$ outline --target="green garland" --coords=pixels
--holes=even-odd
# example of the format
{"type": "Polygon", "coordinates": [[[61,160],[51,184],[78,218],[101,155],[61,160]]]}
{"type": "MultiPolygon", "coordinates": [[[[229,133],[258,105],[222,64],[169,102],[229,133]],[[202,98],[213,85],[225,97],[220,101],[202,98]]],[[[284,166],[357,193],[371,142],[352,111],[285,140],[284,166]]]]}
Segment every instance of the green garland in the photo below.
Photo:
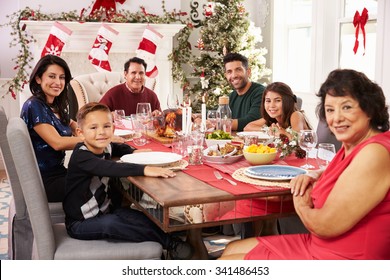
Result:
{"type": "Polygon", "coordinates": [[[173,65],[173,78],[175,82],[179,82],[183,85],[187,83],[182,65],[186,63],[191,56],[191,49],[188,40],[193,27],[187,18],[182,18],[188,14],[178,11],[167,12],[165,8],[165,2],[162,1],[163,16],[160,16],[147,13],[144,7],[140,7],[140,11],[133,13],[124,10],[116,11],[105,11],[103,8],[90,15],[85,12],[91,8],[83,9],[80,14],[76,11],[64,12],[56,14],[43,14],[39,10],[34,10],[28,7],[24,9],[7,16],[9,22],[0,26],[10,26],[13,30],[10,35],[14,37],[10,44],[11,49],[15,47],[20,48],[19,54],[13,60],[16,64],[13,70],[17,70],[16,75],[1,87],[9,87],[5,95],[1,96],[3,99],[6,94],[11,94],[14,99],[16,99],[16,93],[22,91],[24,87],[28,82],[29,76],[29,72],[32,67],[30,64],[34,58],[29,46],[32,42],[36,42],[35,38],[31,34],[27,33],[25,24],[21,25],[21,21],[25,20],[36,21],[66,21],[89,22],[135,23],[149,23],[160,24],[179,23],[187,25],[177,35],[178,46],[174,48],[172,53],[169,57],[173,65]]]}

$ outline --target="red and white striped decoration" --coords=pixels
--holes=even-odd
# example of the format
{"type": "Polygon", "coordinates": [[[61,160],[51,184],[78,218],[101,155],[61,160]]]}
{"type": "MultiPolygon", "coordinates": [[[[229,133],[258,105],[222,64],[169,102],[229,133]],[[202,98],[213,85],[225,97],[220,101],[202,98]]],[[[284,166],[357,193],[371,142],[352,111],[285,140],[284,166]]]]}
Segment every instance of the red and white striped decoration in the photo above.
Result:
{"type": "Polygon", "coordinates": [[[151,27],[147,26],[143,33],[142,39],[136,52],[137,57],[144,59],[147,64],[146,75],[151,78],[155,78],[158,74],[158,70],[155,63],[155,56],[157,48],[159,43],[164,36],[158,32],[151,27]]]}

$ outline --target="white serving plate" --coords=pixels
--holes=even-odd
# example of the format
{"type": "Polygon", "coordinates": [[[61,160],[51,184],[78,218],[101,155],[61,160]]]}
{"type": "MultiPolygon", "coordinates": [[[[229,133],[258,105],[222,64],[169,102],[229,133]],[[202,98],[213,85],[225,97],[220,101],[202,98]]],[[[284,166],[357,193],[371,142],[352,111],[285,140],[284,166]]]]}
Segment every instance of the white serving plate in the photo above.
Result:
{"type": "Polygon", "coordinates": [[[147,165],[155,165],[153,166],[169,164],[175,162],[176,162],[182,159],[182,156],[174,153],[166,152],[142,152],[138,153],[128,154],[121,157],[120,160],[124,162],[131,163],[147,165]]]}
{"type": "Polygon", "coordinates": [[[302,174],[306,174],[308,171],[301,168],[291,166],[277,165],[264,165],[260,166],[255,166],[249,167],[244,170],[244,175],[252,178],[265,180],[280,181],[290,180],[296,176],[302,174]]]}

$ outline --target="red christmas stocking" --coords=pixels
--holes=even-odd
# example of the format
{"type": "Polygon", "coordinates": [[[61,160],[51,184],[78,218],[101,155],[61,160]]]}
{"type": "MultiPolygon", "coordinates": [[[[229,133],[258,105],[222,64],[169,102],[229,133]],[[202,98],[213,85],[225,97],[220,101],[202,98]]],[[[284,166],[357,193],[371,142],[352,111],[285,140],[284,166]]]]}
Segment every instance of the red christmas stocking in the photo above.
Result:
{"type": "Polygon", "coordinates": [[[148,77],[155,78],[158,74],[158,70],[155,63],[155,55],[158,44],[163,37],[162,35],[149,26],[147,26],[143,33],[143,37],[140,43],[137,52],[136,50],[137,57],[144,59],[147,64],[146,74],[148,77]]]}
{"type": "Polygon", "coordinates": [[[88,58],[93,65],[98,71],[102,72],[106,71],[111,72],[111,68],[108,59],[108,54],[111,48],[112,43],[115,38],[119,33],[119,32],[109,26],[103,23],[98,32],[97,36],[90,52],[88,58]]]}
{"type": "Polygon", "coordinates": [[[61,24],[57,22],[55,22],[51,28],[50,34],[46,43],[45,46],[42,51],[41,56],[42,57],[48,54],[57,55],[55,56],[60,56],[63,48],[67,40],[72,33],[72,31],[68,28],[61,24]]]}

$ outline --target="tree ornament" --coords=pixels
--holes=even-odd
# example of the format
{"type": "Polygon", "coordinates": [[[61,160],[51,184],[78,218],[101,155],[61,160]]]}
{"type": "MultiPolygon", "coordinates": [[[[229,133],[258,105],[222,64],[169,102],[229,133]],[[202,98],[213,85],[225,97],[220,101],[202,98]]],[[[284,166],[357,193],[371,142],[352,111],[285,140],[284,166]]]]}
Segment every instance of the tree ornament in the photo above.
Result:
{"type": "Polygon", "coordinates": [[[61,24],[57,22],[55,22],[51,28],[50,34],[46,43],[45,46],[42,51],[41,56],[42,57],[48,54],[57,55],[55,56],[60,56],[63,48],[67,40],[72,33],[72,31],[68,28],[61,24]]]}
{"type": "Polygon", "coordinates": [[[209,81],[205,79],[205,74],[203,70],[200,77],[201,83],[202,90],[203,89],[207,89],[209,84],[209,81]]]}
{"type": "Polygon", "coordinates": [[[106,24],[102,24],[102,25],[98,31],[98,33],[94,43],[90,52],[88,58],[95,68],[100,72],[111,72],[111,68],[108,59],[108,55],[112,45],[114,38],[120,33],[114,29],[106,24]]]}
{"type": "Polygon", "coordinates": [[[159,43],[164,36],[158,32],[150,26],[147,26],[143,33],[142,39],[137,50],[136,51],[137,57],[144,59],[147,64],[146,75],[151,78],[155,78],[158,74],[158,70],[155,61],[155,55],[157,47],[159,43]]]}
{"type": "Polygon", "coordinates": [[[243,16],[244,15],[246,10],[245,9],[244,5],[241,3],[240,2],[237,6],[238,12],[240,16],[243,16]]]}
{"type": "Polygon", "coordinates": [[[210,17],[214,15],[214,11],[215,3],[211,2],[207,4],[204,8],[204,14],[206,17],[210,17]]]}
{"type": "Polygon", "coordinates": [[[201,39],[200,37],[197,41],[197,47],[199,50],[203,50],[205,45],[204,44],[202,37],[201,39]]]}

